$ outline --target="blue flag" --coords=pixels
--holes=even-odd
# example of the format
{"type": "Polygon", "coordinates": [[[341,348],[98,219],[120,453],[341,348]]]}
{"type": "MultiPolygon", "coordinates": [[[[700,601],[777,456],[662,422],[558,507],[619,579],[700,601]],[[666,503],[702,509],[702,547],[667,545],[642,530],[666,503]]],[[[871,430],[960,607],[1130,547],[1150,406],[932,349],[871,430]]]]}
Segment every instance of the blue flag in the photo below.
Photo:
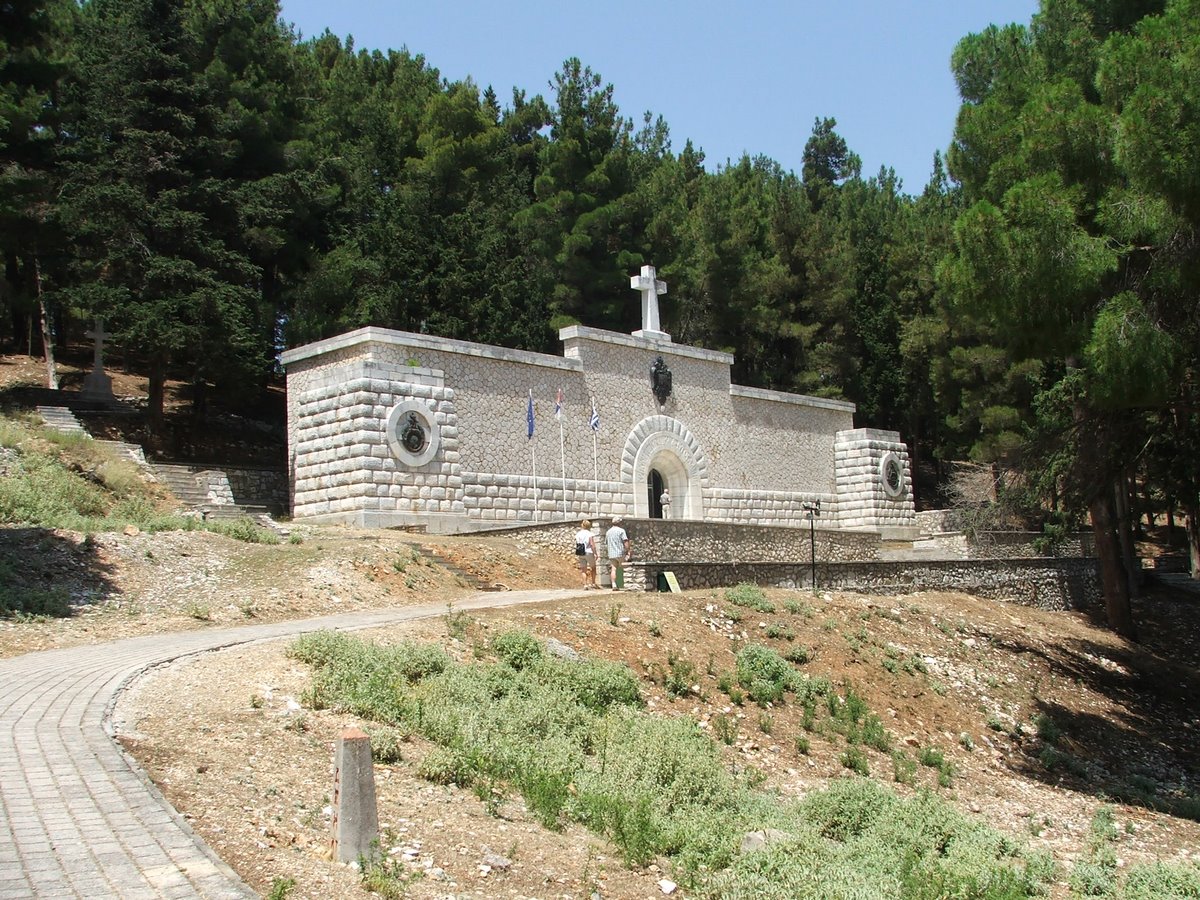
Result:
{"type": "Polygon", "coordinates": [[[600,418],[595,403],[594,396],[592,399],[592,412],[589,421],[589,425],[592,430],[598,432],[600,425],[600,418]]]}
{"type": "Polygon", "coordinates": [[[534,411],[532,393],[530,388],[528,399],[528,403],[526,416],[527,422],[527,437],[532,440],[535,427],[534,420],[534,411]]]}

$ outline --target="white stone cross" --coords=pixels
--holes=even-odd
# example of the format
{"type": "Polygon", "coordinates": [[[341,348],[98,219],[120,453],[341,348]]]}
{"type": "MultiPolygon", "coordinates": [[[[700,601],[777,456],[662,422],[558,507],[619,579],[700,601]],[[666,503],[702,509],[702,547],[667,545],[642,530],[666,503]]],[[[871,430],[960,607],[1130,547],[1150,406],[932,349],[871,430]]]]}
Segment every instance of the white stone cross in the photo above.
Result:
{"type": "Polygon", "coordinates": [[[93,366],[94,370],[103,370],[103,351],[105,340],[109,335],[104,331],[103,322],[103,318],[95,318],[95,328],[84,335],[94,341],[94,357],[93,366]]]}
{"type": "Polygon", "coordinates": [[[85,336],[91,338],[94,342],[94,354],[93,369],[85,378],[81,392],[81,396],[85,399],[109,403],[115,402],[112,386],[112,379],[103,370],[103,351],[105,340],[109,335],[104,331],[102,318],[96,317],[94,329],[85,333],[85,336]]]}
{"type": "Polygon", "coordinates": [[[655,266],[641,266],[640,274],[631,278],[630,283],[631,288],[641,293],[642,329],[634,332],[634,336],[659,340],[671,341],[670,335],[661,330],[658,296],[667,294],[667,287],[665,282],[657,279],[655,266]]]}

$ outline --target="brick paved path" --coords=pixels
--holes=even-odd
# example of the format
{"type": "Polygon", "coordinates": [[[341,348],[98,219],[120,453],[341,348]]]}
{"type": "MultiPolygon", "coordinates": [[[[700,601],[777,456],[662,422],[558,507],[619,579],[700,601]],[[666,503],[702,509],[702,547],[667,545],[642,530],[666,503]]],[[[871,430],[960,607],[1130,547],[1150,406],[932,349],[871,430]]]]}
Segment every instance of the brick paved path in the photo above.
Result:
{"type": "MultiPolygon", "coordinates": [[[[107,719],[123,685],[147,668],[194,653],[254,641],[279,638],[324,628],[349,630],[443,615],[446,604],[428,605],[271,624],[140,637],[105,644],[34,653],[0,661],[0,900],[35,897],[120,898],[243,898],[256,896],[194,833],[113,739],[107,719]]],[[[575,591],[545,590],[477,594],[454,603],[455,609],[475,609],[565,599],[575,591]]]]}

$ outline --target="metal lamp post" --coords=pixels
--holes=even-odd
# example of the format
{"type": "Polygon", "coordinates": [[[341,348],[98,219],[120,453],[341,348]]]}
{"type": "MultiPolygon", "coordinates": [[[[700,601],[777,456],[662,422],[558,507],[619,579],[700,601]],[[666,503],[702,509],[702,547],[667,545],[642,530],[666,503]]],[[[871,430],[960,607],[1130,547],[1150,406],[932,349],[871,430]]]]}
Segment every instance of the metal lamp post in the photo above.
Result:
{"type": "Polygon", "coordinates": [[[807,515],[810,527],[811,585],[811,589],[815,592],[817,587],[816,578],[815,537],[815,518],[820,516],[820,499],[810,502],[803,502],[802,509],[807,515]]]}

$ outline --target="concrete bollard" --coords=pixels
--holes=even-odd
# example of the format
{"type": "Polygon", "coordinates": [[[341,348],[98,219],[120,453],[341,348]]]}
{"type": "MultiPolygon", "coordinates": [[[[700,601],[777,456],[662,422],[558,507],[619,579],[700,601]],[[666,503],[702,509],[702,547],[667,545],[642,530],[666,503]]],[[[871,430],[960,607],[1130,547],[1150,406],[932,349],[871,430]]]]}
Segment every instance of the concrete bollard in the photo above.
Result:
{"type": "Polygon", "coordinates": [[[333,799],[332,805],[333,813],[332,828],[333,860],[343,862],[352,862],[362,857],[369,857],[378,850],[378,818],[370,739],[362,730],[352,727],[344,730],[336,742],[333,799]]]}

